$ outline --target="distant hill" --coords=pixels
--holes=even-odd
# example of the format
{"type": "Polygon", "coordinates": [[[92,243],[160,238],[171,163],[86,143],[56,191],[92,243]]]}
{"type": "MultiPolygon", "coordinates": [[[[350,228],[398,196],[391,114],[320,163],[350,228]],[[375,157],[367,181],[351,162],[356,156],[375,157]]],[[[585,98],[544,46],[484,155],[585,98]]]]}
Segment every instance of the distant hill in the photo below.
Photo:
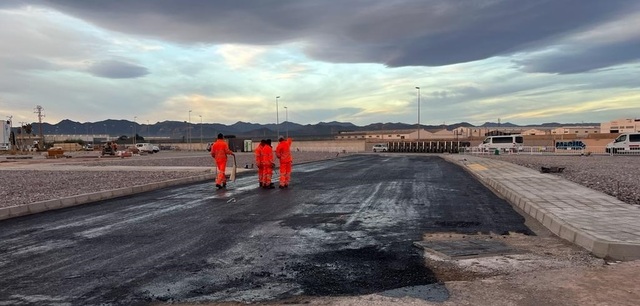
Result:
{"type": "MultiPolygon", "coordinates": [[[[174,139],[186,139],[190,129],[192,139],[198,139],[202,136],[203,140],[213,140],[218,133],[239,137],[254,138],[276,138],[278,134],[301,138],[329,138],[342,131],[397,130],[415,129],[417,125],[398,122],[374,123],[363,126],[358,126],[352,123],[334,121],[303,125],[291,122],[283,122],[278,125],[272,124],[261,124],[239,121],[230,125],[214,123],[207,123],[201,124],[193,122],[190,124],[185,121],[166,121],[149,124],[143,124],[126,120],[115,120],[111,119],[102,121],[81,123],[66,119],[55,124],[43,123],[42,128],[44,134],[95,134],[107,134],[111,136],[131,136],[134,132],[143,137],[168,137],[174,139]]],[[[509,122],[504,123],[486,122],[479,127],[489,128],[502,127],[548,127],[571,126],[599,126],[599,123],[558,123],[554,122],[537,125],[518,126],[509,122]]],[[[460,127],[475,127],[467,121],[448,125],[421,125],[420,127],[427,130],[436,130],[444,128],[451,130],[460,127]]],[[[34,133],[39,133],[39,123],[32,123],[34,133]]]]}
{"type": "Polygon", "coordinates": [[[503,123],[485,122],[484,124],[479,127],[483,127],[519,127],[518,125],[510,123],[510,122],[503,123]]]}

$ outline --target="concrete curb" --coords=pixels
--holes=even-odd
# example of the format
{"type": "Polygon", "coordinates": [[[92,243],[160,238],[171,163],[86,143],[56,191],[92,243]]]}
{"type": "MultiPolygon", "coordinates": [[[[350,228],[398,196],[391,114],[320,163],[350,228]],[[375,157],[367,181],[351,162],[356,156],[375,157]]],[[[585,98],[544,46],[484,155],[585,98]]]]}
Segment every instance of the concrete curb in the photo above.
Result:
{"type": "Polygon", "coordinates": [[[527,198],[501,182],[492,178],[483,176],[479,173],[471,169],[464,163],[453,156],[440,155],[444,159],[460,166],[486,186],[531,217],[535,219],[552,232],[559,237],[583,248],[589,251],[597,257],[625,261],[640,259],[640,244],[606,240],[594,236],[573,226],[555,215],[545,210],[543,203],[537,203],[527,198]]]}
{"type": "Polygon", "coordinates": [[[164,188],[174,186],[198,182],[215,179],[215,173],[209,173],[188,177],[170,180],[135,186],[84,194],[58,199],[36,202],[23,205],[0,208],[0,220],[8,219],[42,212],[95,202],[110,199],[141,193],[164,188]]]}

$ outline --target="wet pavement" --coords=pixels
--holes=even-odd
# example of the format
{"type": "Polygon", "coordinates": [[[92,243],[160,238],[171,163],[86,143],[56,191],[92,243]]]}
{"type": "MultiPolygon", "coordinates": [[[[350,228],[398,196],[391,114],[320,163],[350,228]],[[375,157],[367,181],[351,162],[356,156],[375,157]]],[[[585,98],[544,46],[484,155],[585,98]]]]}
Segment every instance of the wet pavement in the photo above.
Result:
{"type": "Polygon", "coordinates": [[[428,233],[453,232],[466,234],[485,233],[505,234],[512,232],[531,234],[522,217],[505,201],[497,197],[462,169],[435,156],[357,155],[333,160],[294,166],[290,189],[259,190],[255,175],[243,175],[226,190],[216,191],[212,182],[169,188],[128,197],[7,220],[0,222],[0,304],[22,305],[77,304],[90,305],[107,304],[128,305],[168,302],[234,301],[245,302],[272,301],[298,296],[333,296],[378,293],[389,296],[406,295],[432,301],[441,301],[447,298],[446,289],[425,265],[422,250],[412,245],[428,233]]]}

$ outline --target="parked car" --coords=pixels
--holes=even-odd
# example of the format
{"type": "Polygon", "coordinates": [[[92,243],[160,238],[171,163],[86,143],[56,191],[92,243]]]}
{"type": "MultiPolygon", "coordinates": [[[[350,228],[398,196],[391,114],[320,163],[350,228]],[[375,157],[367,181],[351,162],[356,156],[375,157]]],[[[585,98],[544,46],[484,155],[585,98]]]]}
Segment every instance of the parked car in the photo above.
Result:
{"type": "Polygon", "coordinates": [[[388,145],[386,144],[374,144],[372,148],[373,152],[387,152],[388,150],[388,145]]]}
{"type": "Polygon", "coordinates": [[[153,149],[153,153],[158,153],[160,150],[159,146],[155,146],[154,144],[153,149]]]}

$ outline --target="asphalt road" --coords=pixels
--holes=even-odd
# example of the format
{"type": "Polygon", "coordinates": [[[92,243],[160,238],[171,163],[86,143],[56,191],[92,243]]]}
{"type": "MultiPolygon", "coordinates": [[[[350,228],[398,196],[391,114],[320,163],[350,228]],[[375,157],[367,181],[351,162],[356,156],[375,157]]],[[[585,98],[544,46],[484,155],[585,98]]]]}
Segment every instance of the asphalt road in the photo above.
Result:
{"type": "Polygon", "coordinates": [[[231,301],[251,302],[280,300],[296,296],[326,296],[408,292],[428,300],[445,300],[447,291],[423,263],[422,250],[411,245],[426,233],[444,232],[477,233],[529,232],[521,216],[460,168],[434,156],[370,155],[350,156],[328,161],[295,165],[290,189],[259,189],[254,173],[241,177],[225,191],[216,191],[212,182],[195,184],[29,216],[0,222],[0,305],[99,304],[117,304],[128,305],[167,301],[172,302],[231,301]]]}

